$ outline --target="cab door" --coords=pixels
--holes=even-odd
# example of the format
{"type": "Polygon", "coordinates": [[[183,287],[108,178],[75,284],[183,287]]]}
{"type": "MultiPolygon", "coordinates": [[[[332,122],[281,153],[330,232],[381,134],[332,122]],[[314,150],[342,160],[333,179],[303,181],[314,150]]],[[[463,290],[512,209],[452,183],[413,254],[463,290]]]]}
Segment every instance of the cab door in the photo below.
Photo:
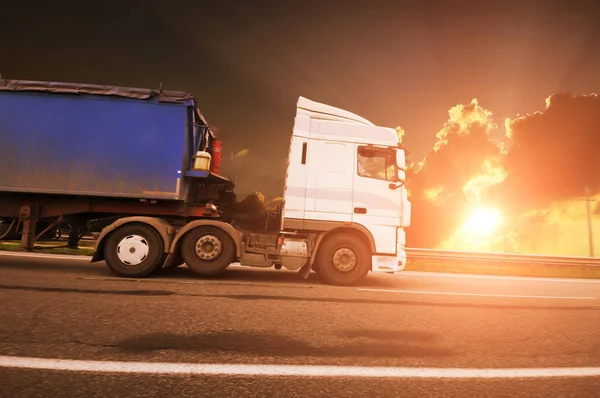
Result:
{"type": "Polygon", "coordinates": [[[354,159],[354,144],[350,143],[319,140],[312,141],[317,150],[309,157],[311,164],[309,175],[309,189],[313,194],[314,202],[312,212],[307,211],[306,219],[350,222],[352,218],[353,197],[354,159]]]}
{"type": "Polygon", "coordinates": [[[396,148],[357,144],[355,145],[356,161],[354,184],[352,221],[369,229],[376,243],[376,252],[384,254],[396,254],[397,229],[402,223],[403,208],[402,208],[404,188],[398,177],[398,173],[396,148]]]}

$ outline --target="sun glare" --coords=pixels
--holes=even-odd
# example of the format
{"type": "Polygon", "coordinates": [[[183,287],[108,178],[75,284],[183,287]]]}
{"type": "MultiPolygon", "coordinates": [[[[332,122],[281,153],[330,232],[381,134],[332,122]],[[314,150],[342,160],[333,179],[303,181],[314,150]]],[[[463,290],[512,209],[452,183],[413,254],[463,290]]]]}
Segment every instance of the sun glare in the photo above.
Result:
{"type": "Polygon", "coordinates": [[[479,236],[487,236],[494,232],[501,223],[501,218],[498,210],[492,209],[479,208],[474,211],[464,226],[464,232],[475,234],[479,236]]]}

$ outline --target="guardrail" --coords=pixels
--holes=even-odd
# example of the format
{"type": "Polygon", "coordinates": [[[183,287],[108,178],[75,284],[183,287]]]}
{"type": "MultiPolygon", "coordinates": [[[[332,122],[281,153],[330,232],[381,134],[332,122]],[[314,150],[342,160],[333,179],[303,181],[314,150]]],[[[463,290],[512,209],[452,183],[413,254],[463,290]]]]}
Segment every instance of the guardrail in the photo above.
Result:
{"type": "Polygon", "coordinates": [[[415,248],[406,248],[408,258],[439,260],[458,260],[472,262],[476,261],[521,263],[555,265],[571,265],[600,266],[600,258],[560,256],[537,255],[531,254],[509,253],[496,253],[442,250],[415,248]]]}

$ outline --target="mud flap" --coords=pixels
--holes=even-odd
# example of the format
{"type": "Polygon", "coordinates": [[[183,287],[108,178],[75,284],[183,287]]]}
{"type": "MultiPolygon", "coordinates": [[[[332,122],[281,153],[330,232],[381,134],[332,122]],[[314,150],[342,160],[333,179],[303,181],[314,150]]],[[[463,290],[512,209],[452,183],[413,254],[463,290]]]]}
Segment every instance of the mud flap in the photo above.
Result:
{"type": "Polygon", "coordinates": [[[298,273],[302,278],[307,279],[308,279],[309,276],[311,271],[312,266],[310,263],[310,261],[308,261],[298,272],[298,273]]]}

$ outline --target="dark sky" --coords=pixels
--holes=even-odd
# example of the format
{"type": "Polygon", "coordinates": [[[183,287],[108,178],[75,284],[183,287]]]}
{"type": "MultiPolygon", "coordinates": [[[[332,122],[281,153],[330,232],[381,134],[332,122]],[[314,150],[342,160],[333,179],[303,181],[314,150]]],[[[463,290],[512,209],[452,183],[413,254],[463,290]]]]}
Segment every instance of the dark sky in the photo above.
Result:
{"type": "Polygon", "coordinates": [[[580,95],[600,91],[600,6],[592,1],[361,1],[328,0],[291,2],[239,1],[125,1],[4,1],[0,7],[0,72],[5,78],[78,82],[158,88],[192,91],[208,121],[219,129],[227,152],[249,149],[251,153],[241,161],[237,178],[240,194],[257,188],[268,197],[281,195],[287,149],[295,111],[295,103],[299,95],[353,111],[382,126],[401,126],[406,130],[405,142],[412,161],[419,161],[431,148],[451,106],[477,98],[482,106],[492,111],[501,128],[504,118],[545,109],[545,97],[566,90],[580,95]]]}

